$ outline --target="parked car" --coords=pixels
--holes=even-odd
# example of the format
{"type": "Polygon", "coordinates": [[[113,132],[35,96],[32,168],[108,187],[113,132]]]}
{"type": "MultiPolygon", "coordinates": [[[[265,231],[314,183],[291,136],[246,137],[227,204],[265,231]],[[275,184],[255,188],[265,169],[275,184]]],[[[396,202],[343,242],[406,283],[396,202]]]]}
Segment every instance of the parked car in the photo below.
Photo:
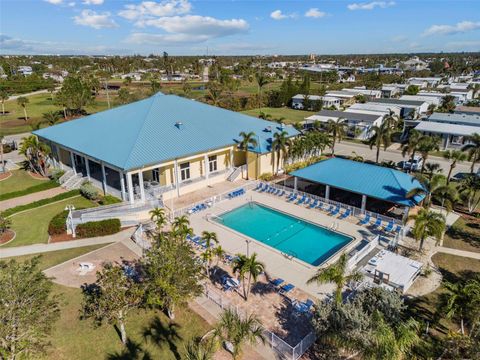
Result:
{"type": "Polygon", "coordinates": [[[406,170],[412,171],[416,171],[420,170],[423,164],[423,158],[420,156],[414,156],[413,161],[410,159],[406,161],[404,161],[403,165],[403,169],[406,170]]]}

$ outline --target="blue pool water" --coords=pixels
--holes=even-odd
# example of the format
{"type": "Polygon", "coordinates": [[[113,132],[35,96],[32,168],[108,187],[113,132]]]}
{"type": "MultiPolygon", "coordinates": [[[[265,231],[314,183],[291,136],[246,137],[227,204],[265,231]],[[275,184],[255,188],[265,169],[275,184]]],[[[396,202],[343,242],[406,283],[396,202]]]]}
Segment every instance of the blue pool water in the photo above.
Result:
{"type": "Polygon", "coordinates": [[[218,222],[230,228],[276,249],[282,252],[293,256],[305,262],[314,266],[318,266],[343,247],[353,239],[351,237],[335,232],[272,209],[252,202],[221,215],[218,222]]]}

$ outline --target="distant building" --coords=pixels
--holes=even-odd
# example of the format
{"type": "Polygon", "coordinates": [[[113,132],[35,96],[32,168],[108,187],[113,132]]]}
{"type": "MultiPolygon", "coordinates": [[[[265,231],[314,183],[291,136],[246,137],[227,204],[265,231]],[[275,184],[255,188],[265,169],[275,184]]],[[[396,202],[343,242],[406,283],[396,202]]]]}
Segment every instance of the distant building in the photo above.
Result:
{"type": "Polygon", "coordinates": [[[425,61],[421,60],[416,56],[408,60],[401,63],[400,66],[402,66],[406,70],[415,71],[419,71],[428,69],[428,65],[425,61]]]}
{"type": "Polygon", "coordinates": [[[22,74],[20,75],[28,76],[33,74],[33,70],[31,66],[19,66],[17,69],[17,73],[22,74]]]}
{"type": "Polygon", "coordinates": [[[437,87],[443,79],[440,77],[413,77],[408,79],[408,84],[411,85],[415,85],[420,87],[421,88],[432,87],[437,87]]]}
{"type": "MultiPolygon", "coordinates": [[[[309,95],[307,100],[312,103],[321,102],[323,108],[329,108],[334,107],[338,110],[342,101],[337,97],[327,96],[309,95]]],[[[305,108],[304,103],[305,99],[305,95],[302,94],[298,94],[292,97],[292,108],[301,110],[305,108]]],[[[309,107],[309,109],[315,108],[315,105],[309,107]]]]}
{"type": "Polygon", "coordinates": [[[398,99],[374,99],[370,101],[373,103],[385,104],[388,105],[397,106],[401,108],[400,116],[405,119],[406,118],[415,118],[420,115],[427,113],[429,104],[425,101],[402,100],[398,99]]]}

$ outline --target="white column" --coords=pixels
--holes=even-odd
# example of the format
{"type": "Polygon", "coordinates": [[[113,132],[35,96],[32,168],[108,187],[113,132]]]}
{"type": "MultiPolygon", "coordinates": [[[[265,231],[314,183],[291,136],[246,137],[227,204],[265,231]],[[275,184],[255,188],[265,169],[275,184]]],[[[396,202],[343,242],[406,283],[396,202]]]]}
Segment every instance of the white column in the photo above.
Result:
{"type": "Polygon", "coordinates": [[[85,158],[86,174],[89,181],[90,179],[90,175],[89,160],[86,156],[85,158]]]}
{"type": "Polygon", "coordinates": [[[124,200],[125,202],[127,195],[126,197],[125,182],[124,173],[122,172],[118,173],[120,174],[121,194],[122,200],[124,200]]]}
{"type": "Polygon", "coordinates": [[[210,178],[209,177],[209,173],[208,160],[208,154],[207,152],[204,156],[204,174],[206,179],[210,178]]]}
{"type": "Polygon", "coordinates": [[[129,201],[132,205],[134,202],[134,193],[133,188],[132,175],[131,173],[127,173],[127,186],[129,201]]]}
{"type": "Polygon", "coordinates": [[[234,153],[232,147],[230,150],[230,168],[233,168],[234,166],[234,153]]]}
{"type": "Polygon", "coordinates": [[[181,196],[180,195],[180,188],[179,179],[178,166],[178,162],[175,158],[174,165],[174,172],[175,182],[175,186],[177,193],[177,197],[181,196]]]}
{"type": "Polygon", "coordinates": [[[446,134],[446,137],[444,150],[448,150],[447,149],[449,145],[450,135],[448,134],[446,134]]]}
{"type": "Polygon", "coordinates": [[[105,167],[103,163],[101,163],[102,177],[102,183],[104,194],[107,194],[107,185],[106,176],[105,167]]]}
{"type": "Polygon", "coordinates": [[[294,190],[297,191],[297,184],[298,178],[296,177],[294,177],[294,190]]]}
{"type": "Polygon", "coordinates": [[[325,199],[329,200],[330,194],[330,186],[328,185],[326,185],[325,198],[325,199]]]}
{"type": "Polygon", "coordinates": [[[141,199],[142,202],[145,202],[145,191],[143,181],[143,173],[141,170],[138,174],[139,179],[139,183],[141,199]]]}
{"type": "Polygon", "coordinates": [[[75,161],[73,152],[70,151],[70,155],[72,168],[74,172],[74,174],[78,173],[76,171],[75,161]]]}
{"type": "Polygon", "coordinates": [[[367,197],[366,195],[362,195],[361,209],[362,213],[364,213],[366,209],[366,205],[367,197]]]}

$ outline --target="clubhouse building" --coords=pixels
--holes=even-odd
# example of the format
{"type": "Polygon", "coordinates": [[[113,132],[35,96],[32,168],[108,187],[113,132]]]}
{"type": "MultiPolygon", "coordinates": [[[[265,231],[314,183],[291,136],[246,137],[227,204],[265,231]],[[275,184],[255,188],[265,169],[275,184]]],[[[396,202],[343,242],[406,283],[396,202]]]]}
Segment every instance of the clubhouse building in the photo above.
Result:
{"type": "Polygon", "coordinates": [[[274,165],[271,153],[271,147],[274,134],[285,131],[288,137],[295,137],[300,133],[292,127],[252,117],[177,96],[159,93],[146,99],[64,123],[35,131],[40,140],[50,145],[54,166],[70,171],[100,187],[106,193],[117,196],[131,203],[157,199],[161,196],[165,199],[191,192],[215,183],[227,180],[234,181],[239,175],[256,180],[262,173],[271,172],[274,165]],[[239,148],[240,132],[253,132],[256,146],[249,146],[248,151],[239,148]]]}

